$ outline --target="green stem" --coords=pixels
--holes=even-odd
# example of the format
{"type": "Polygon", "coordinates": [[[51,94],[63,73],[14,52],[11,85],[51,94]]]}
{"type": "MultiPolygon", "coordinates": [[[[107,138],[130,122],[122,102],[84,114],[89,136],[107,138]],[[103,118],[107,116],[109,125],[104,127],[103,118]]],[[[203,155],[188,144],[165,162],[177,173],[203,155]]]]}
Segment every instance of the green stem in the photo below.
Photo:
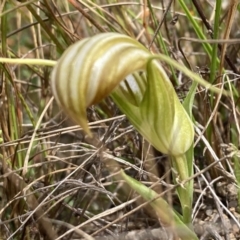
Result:
{"type": "MultiPolygon", "coordinates": [[[[216,44],[213,44],[212,51],[211,63],[210,72],[210,83],[213,83],[216,75],[216,71],[219,60],[218,62],[218,54],[217,56],[218,50],[218,43],[214,43],[216,44]]],[[[221,0],[217,0],[216,2],[215,19],[214,24],[213,39],[218,39],[219,37],[219,27],[221,11],[221,0]]]]}
{"type": "MultiPolygon", "coordinates": [[[[207,39],[205,35],[202,31],[200,26],[199,25],[193,17],[191,13],[183,0],[179,0],[179,3],[185,12],[186,15],[188,19],[191,23],[199,39],[207,40],[205,39],[207,39]]],[[[206,43],[202,43],[205,50],[209,57],[211,57],[212,52],[212,48],[210,44],[206,43]]]]}
{"type": "MultiPolygon", "coordinates": [[[[192,181],[190,181],[181,186],[180,185],[177,189],[178,194],[182,209],[183,221],[184,223],[189,224],[191,223],[192,205],[193,194],[192,181]]],[[[177,178],[173,180],[177,183],[180,183],[189,178],[191,173],[189,173],[189,172],[186,155],[184,153],[184,155],[172,157],[172,164],[173,168],[178,172],[175,176],[177,178]]]]}

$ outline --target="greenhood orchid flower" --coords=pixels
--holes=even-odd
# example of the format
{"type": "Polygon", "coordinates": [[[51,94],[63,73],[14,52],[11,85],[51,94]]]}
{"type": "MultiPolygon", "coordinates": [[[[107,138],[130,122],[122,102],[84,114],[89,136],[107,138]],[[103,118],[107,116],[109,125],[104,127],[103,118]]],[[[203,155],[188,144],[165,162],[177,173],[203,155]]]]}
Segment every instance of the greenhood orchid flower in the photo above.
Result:
{"type": "Polygon", "coordinates": [[[193,126],[191,120],[181,104],[169,79],[166,73],[154,55],[145,48],[142,44],[128,36],[116,33],[102,33],[75,43],[66,50],[55,66],[52,75],[52,87],[53,93],[57,101],[71,118],[82,127],[85,132],[91,135],[87,122],[86,108],[101,101],[106,96],[110,95],[123,113],[125,114],[137,130],[156,148],[163,153],[178,156],[184,154],[192,144],[194,135],[193,126]]]}

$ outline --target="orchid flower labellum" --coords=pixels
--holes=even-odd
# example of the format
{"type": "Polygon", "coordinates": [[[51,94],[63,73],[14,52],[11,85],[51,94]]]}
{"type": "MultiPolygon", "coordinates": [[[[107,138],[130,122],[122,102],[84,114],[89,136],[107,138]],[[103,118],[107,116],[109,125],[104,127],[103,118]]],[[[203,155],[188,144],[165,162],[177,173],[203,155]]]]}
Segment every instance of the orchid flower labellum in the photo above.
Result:
{"type": "Polygon", "coordinates": [[[123,113],[125,114],[137,130],[156,148],[163,153],[175,156],[184,154],[190,147],[193,141],[194,134],[192,122],[181,104],[167,75],[155,56],[150,53],[142,44],[128,36],[116,33],[102,33],[93,37],[87,38],[76,43],[69,47],[58,61],[52,73],[52,87],[53,93],[58,103],[72,119],[82,127],[87,134],[91,135],[87,122],[86,108],[101,101],[106,96],[110,95],[123,113]]]}

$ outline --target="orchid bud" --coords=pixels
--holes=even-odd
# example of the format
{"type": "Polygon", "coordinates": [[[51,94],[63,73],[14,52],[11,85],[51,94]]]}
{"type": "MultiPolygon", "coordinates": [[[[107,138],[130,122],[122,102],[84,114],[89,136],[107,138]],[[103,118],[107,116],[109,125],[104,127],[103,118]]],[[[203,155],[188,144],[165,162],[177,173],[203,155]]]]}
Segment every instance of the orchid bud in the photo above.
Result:
{"type": "Polygon", "coordinates": [[[116,33],[102,33],[90,38],[87,38],[76,43],[69,47],[58,61],[52,73],[52,87],[53,93],[58,103],[72,119],[81,126],[86,133],[91,134],[87,123],[86,108],[93,104],[97,103],[110,94],[120,109],[129,119],[138,131],[155,147],[161,152],[177,156],[182,154],[188,150],[192,143],[194,134],[192,122],[181,104],[167,75],[158,61],[151,58],[155,57],[142,45],[137,41],[127,36],[116,33]]]}

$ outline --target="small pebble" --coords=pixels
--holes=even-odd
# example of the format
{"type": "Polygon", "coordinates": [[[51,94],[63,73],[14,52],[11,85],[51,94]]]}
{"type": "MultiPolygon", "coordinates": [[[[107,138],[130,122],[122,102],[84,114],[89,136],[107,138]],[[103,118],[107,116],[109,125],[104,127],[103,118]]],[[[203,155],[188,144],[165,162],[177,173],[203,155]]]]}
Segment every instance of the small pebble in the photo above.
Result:
{"type": "Polygon", "coordinates": [[[213,213],[212,209],[207,209],[209,210],[205,210],[207,211],[205,212],[207,216],[211,216],[213,213]]]}

